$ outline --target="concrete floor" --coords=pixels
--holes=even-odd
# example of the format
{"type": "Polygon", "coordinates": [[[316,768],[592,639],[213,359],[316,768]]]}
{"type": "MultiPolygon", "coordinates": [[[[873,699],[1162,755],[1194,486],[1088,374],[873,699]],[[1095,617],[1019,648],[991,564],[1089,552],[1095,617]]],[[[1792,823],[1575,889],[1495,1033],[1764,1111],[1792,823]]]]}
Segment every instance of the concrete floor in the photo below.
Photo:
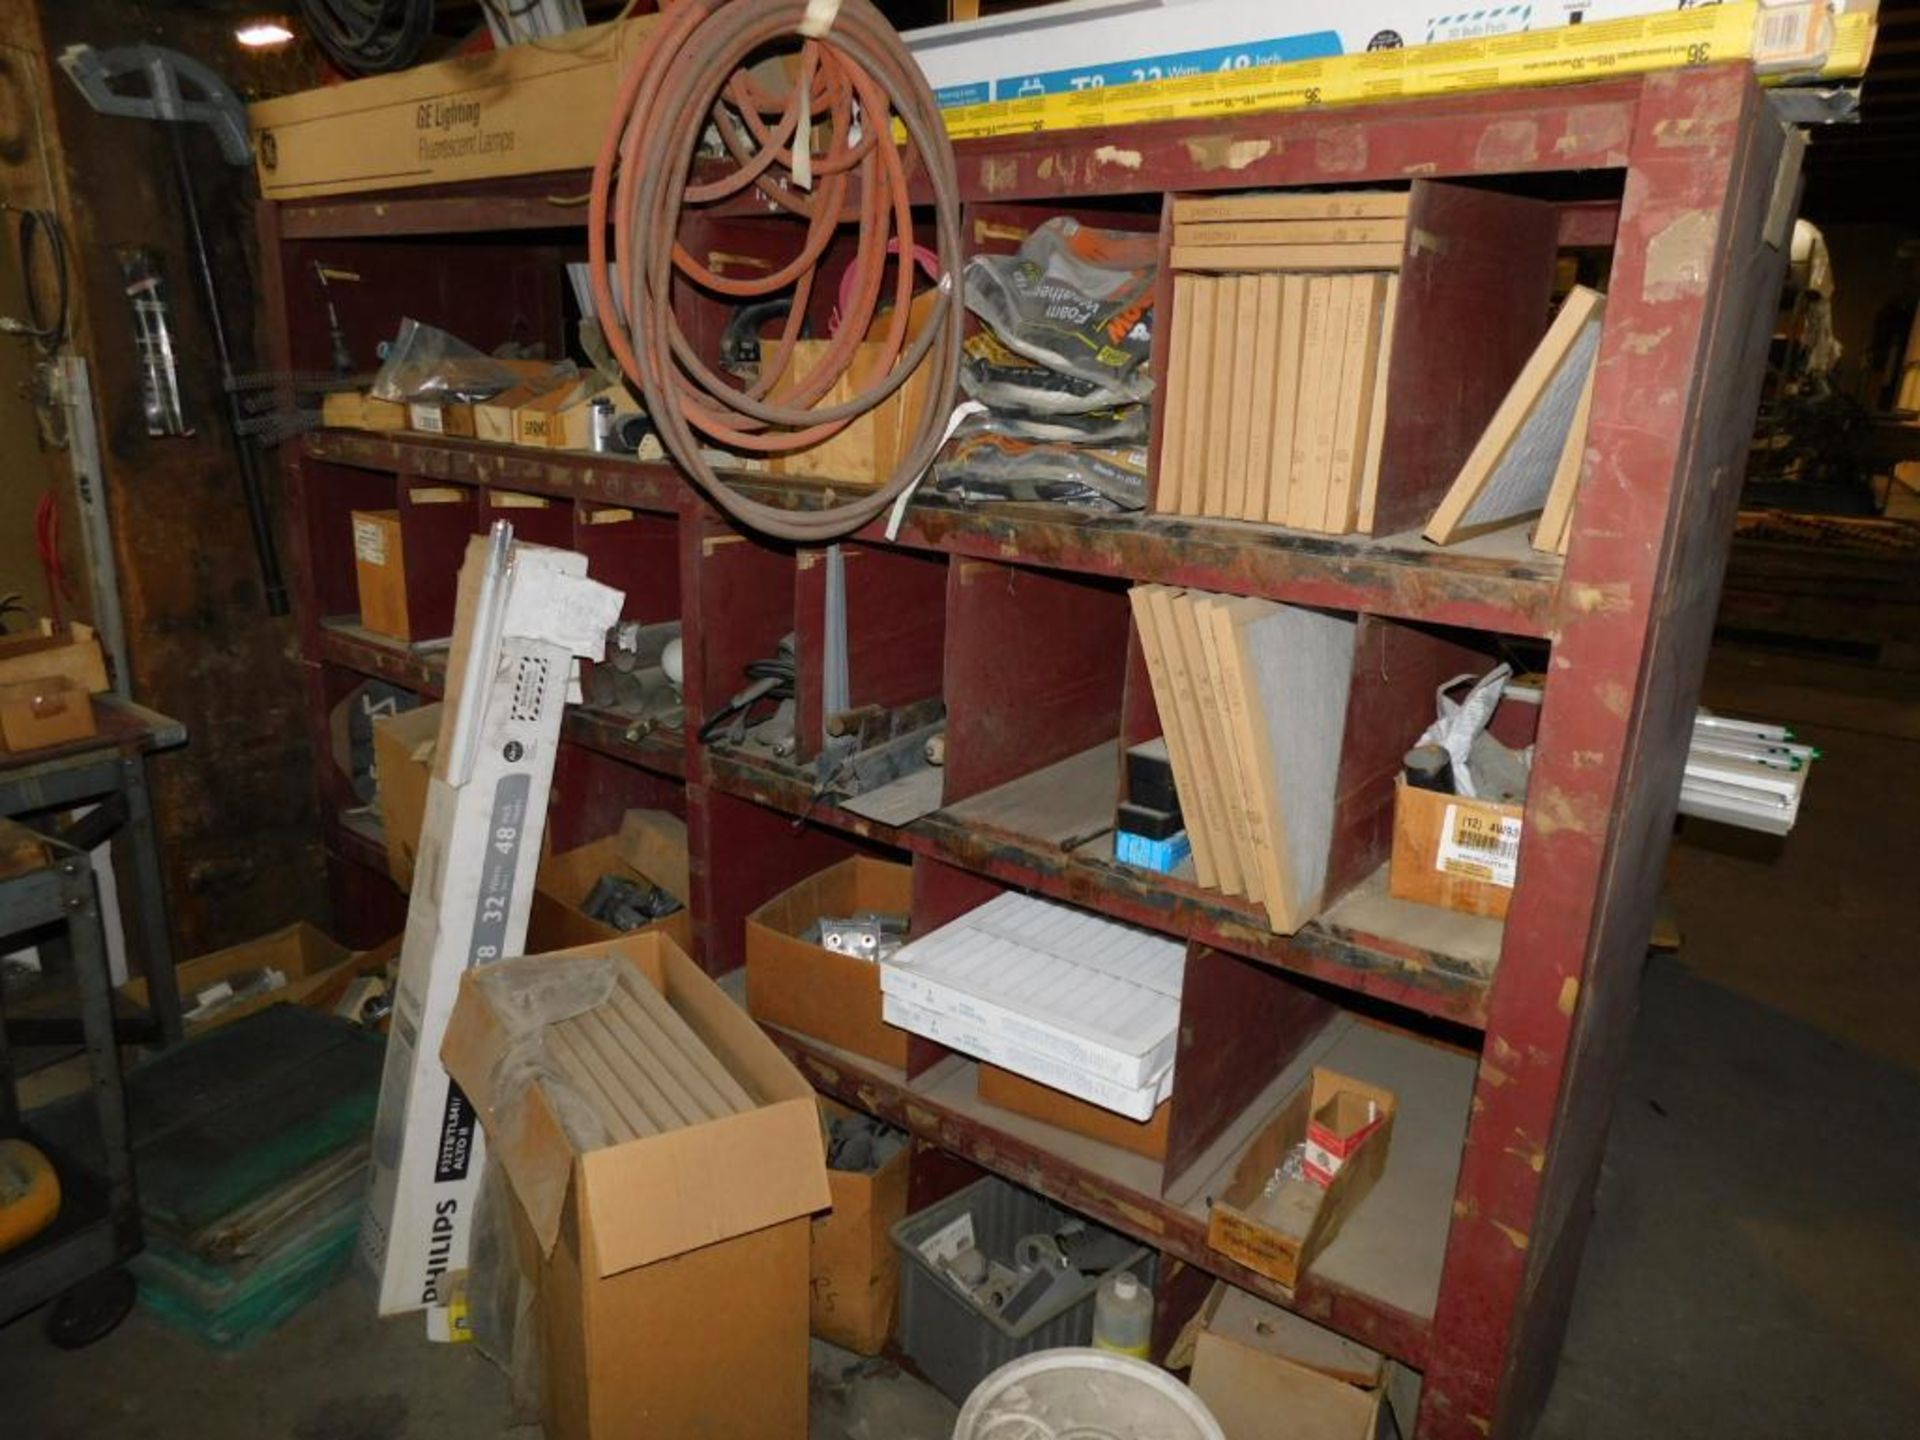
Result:
{"type": "MultiPolygon", "coordinates": [[[[1679,957],[1652,961],[1559,1377],[1538,1435],[1549,1440],[1735,1435],[1750,1440],[1920,1435],[1920,1208],[1920,885],[1909,872],[1914,810],[1920,795],[1920,686],[1866,671],[1800,666],[1718,656],[1708,698],[1730,709],[1788,719],[1826,749],[1795,835],[1777,844],[1694,824],[1673,855],[1671,890],[1685,939],[1679,957]]],[[[269,1435],[301,1440],[530,1440],[538,1432],[512,1424],[503,1377],[469,1348],[431,1346],[414,1323],[374,1323],[363,1291],[345,1281],[244,1357],[213,1356],[139,1314],[93,1351],[69,1355],[46,1346],[36,1317],[0,1330],[0,1434],[46,1440],[250,1440],[269,1435]]],[[[817,1347],[814,1440],[940,1440],[953,1411],[913,1383],[817,1347]]]]}

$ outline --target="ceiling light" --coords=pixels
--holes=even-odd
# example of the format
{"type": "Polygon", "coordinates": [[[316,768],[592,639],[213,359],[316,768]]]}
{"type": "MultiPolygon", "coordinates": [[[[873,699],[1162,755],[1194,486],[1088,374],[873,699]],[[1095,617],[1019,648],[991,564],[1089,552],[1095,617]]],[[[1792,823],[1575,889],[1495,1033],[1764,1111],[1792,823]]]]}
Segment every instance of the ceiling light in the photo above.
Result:
{"type": "Polygon", "coordinates": [[[293,32],[283,23],[276,21],[254,21],[242,26],[234,34],[240,45],[250,48],[265,48],[287,43],[294,38],[293,32]]]}

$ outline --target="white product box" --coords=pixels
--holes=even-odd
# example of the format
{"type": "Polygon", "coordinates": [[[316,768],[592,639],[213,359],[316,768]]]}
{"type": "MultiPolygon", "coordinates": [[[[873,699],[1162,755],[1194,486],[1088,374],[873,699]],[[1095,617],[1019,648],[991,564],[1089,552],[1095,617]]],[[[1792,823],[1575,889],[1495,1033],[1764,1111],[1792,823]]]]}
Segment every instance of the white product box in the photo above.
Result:
{"type": "Polygon", "coordinates": [[[1140,1087],[1123,1086],[1102,1079],[974,1025],[918,1007],[895,997],[883,997],[884,1021],[936,1041],[951,1048],[1142,1123],[1152,1118],[1154,1112],[1173,1092],[1174,1072],[1171,1064],[1160,1076],[1140,1087]]]}
{"type": "Polygon", "coordinates": [[[618,620],[623,594],[587,579],[584,555],[512,542],[509,526],[471,541],[462,570],[445,710],[417,855],[374,1138],[371,1185],[361,1228],[361,1255],[378,1279],[378,1313],[395,1314],[441,1304],[446,1277],[466,1267],[471,1217],[484,1162],[482,1133],[466,1097],[444,1072],[438,1053],[462,973],[470,966],[522,953],[563,707],[578,696],[577,657],[601,658],[606,630],[618,620]]]}
{"type": "Polygon", "coordinates": [[[882,994],[967,1025],[1101,1080],[1136,1089],[1150,1084],[1169,1067],[1175,1054],[1185,947],[1181,942],[1055,903],[1007,893],[908,945],[881,964],[882,994]]]}
{"type": "MultiPolygon", "coordinates": [[[[1321,0],[1075,0],[1065,3],[910,32],[904,37],[944,108],[1294,62],[1692,9],[1697,0],[1537,0],[1533,3],[1446,4],[1431,0],[1355,0],[1336,6],[1321,0]]],[[[1774,29],[1762,31],[1772,49],[1800,56],[1808,49],[1801,26],[1798,42],[1779,33],[1779,23],[1797,14],[1811,23],[1822,6],[1797,2],[1779,6],[1774,29]]],[[[1870,9],[1877,0],[1842,0],[1833,12],[1870,9]]]]}

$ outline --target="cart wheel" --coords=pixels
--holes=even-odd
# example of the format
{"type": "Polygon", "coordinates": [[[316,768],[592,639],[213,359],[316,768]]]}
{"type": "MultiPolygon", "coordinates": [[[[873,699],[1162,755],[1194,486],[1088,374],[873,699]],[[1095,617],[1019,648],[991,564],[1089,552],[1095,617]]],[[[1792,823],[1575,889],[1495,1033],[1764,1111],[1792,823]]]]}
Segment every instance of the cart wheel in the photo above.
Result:
{"type": "Polygon", "coordinates": [[[116,1267],[93,1276],[68,1290],[55,1301],[48,1314],[46,1331],[49,1341],[59,1348],[73,1350],[84,1348],[107,1336],[123,1321],[131,1310],[136,1296],[136,1283],[128,1271],[116,1267]]]}

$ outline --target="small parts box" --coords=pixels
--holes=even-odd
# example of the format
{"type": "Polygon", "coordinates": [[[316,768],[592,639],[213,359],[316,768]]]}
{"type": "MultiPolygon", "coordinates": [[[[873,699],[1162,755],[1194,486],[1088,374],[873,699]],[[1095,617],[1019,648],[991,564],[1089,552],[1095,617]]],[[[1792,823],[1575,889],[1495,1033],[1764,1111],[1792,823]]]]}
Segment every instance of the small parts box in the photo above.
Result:
{"type": "Polygon", "coordinates": [[[1294,1287],[1385,1171],[1396,1101],[1393,1092],[1317,1067],[1308,1086],[1300,1090],[1248,1147],[1224,1191],[1215,1197],[1208,1232],[1208,1246],[1283,1285],[1294,1287]],[[1309,1131],[1315,1117],[1350,1113],[1344,1096],[1374,1108],[1379,1118],[1351,1137],[1338,1168],[1323,1186],[1304,1173],[1309,1131]],[[1303,1173],[1293,1178],[1284,1167],[1295,1147],[1300,1147],[1303,1173]]]}
{"type": "Polygon", "coordinates": [[[1402,779],[1397,782],[1389,891],[1396,897],[1472,914],[1504,919],[1512,897],[1524,814],[1523,806],[1474,799],[1410,787],[1402,779]]]}
{"type": "Polygon", "coordinates": [[[87,690],[64,676],[55,675],[27,681],[0,684],[0,747],[12,752],[31,751],[86,739],[97,733],[91,697],[87,690]]]}

